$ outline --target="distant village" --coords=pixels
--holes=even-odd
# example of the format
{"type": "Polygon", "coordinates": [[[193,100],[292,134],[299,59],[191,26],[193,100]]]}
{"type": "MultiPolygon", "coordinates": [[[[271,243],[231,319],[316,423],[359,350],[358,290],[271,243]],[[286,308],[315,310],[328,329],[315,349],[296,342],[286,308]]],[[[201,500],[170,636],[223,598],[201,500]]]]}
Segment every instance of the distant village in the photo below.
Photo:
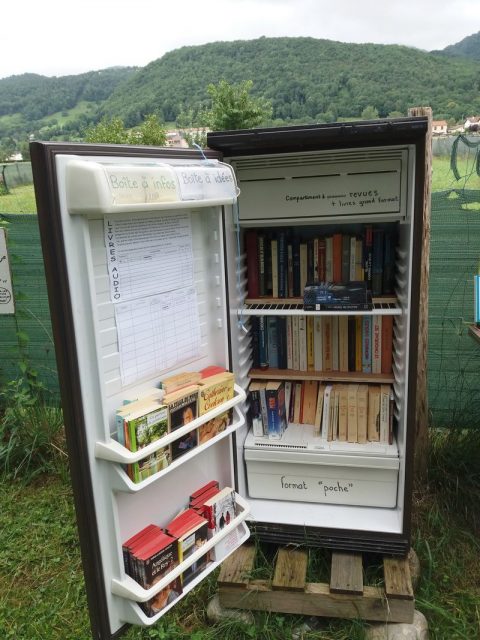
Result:
{"type": "Polygon", "coordinates": [[[480,132],[480,116],[470,116],[465,121],[463,125],[456,125],[453,127],[448,127],[448,124],[446,120],[432,120],[432,134],[436,136],[447,135],[452,135],[464,133],[476,133],[480,132]]]}

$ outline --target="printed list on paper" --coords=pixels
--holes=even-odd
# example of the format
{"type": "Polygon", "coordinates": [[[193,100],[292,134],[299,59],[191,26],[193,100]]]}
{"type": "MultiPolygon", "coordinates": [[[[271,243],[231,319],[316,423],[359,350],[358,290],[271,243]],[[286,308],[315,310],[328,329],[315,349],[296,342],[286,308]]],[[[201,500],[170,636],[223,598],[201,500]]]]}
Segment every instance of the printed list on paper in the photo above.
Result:
{"type": "Polygon", "coordinates": [[[105,221],[105,237],[111,298],[114,303],[119,349],[122,384],[127,385],[143,378],[148,378],[198,356],[200,352],[200,334],[197,298],[193,282],[193,247],[190,214],[183,212],[176,213],[161,212],[143,214],[106,216],[105,221]]]}

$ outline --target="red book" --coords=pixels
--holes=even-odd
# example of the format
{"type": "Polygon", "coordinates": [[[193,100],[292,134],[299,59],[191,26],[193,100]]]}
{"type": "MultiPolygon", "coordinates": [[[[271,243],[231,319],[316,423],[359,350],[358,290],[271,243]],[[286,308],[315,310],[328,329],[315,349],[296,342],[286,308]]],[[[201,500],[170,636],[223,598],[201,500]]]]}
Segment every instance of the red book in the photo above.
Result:
{"type": "Polygon", "coordinates": [[[254,230],[247,230],[245,237],[246,258],[247,264],[247,282],[248,298],[258,298],[260,294],[259,287],[259,266],[257,242],[257,232],[254,230]]]}
{"type": "Polygon", "coordinates": [[[210,491],[213,488],[219,489],[219,482],[215,480],[212,480],[206,484],[195,491],[191,494],[189,500],[191,501],[195,501],[203,495],[206,491],[210,491]]]}
{"type": "Polygon", "coordinates": [[[332,253],[333,273],[333,283],[342,283],[342,234],[338,233],[333,235],[332,253]]]}
{"type": "Polygon", "coordinates": [[[220,366],[212,365],[200,370],[201,377],[202,379],[214,375],[221,373],[225,373],[226,369],[220,366]]]}
{"type": "Polygon", "coordinates": [[[325,282],[326,278],[326,245],[325,238],[321,237],[318,240],[318,258],[317,256],[318,264],[318,282],[325,282]]]}
{"type": "Polygon", "coordinates": [[[386,374],[392,373],[393,332],[393,316],[384,315],[386,316],[382,316],[381,350],[381,373],[386,374]]]}

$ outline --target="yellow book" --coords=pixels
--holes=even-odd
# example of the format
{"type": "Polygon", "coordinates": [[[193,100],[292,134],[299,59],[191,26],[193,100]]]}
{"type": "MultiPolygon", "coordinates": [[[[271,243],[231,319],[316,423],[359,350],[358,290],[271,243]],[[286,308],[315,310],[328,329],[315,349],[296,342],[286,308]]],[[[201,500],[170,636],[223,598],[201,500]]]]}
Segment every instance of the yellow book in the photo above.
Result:
{"type": "Polygon", "coordinates": [[[370,385],[369,388],[368,407],[367,430],[367,436],[369,441],[374,441],[378,442],[380,438],[380,385],[370,385]]]}
{"type": "Polygon", "coordinates": [[[344,384],[338,386],[339,403],[338,426],[338,440],[343,442],[347,441],[348,408],[348,385],[344,384]]]}
{"type": "Polygon", "coordinates": [[[318,387],[318,382],[316,381],[309,380],[304,382],[303,408],[302,419],[303,424],[314,425],[315,421],[317,403],[318,387]]]}
{"type": "Polygon", "coordinates": [[[357,398],[358,384],[348,384],[348,402],[347,425],[347,442],[354,443],[358,442],[358,431],[357,408],[357,398]]]}
{"type": "Polygon", "coordinates": [[[367,443],[367,428],[368,406],[368,384],[361,384],[358,386],[357,397],[357,435],[358,443],[367,443]]]}

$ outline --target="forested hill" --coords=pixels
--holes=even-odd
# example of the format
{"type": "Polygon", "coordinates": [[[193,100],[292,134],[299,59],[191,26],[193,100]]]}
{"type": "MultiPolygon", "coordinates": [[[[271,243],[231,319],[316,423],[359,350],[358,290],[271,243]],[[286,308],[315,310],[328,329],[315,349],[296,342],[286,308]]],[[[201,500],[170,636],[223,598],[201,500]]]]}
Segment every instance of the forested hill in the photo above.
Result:
{"type": "Polygon", "coordinates": [[[102,111],[109,116],[120,115],[129,126],[138,122],[142,115],[157,108],[165,121],[175,121],[180,112],[190,108],[196,109],[205,102],[207,85],[223,78],[233,84],[249,78],[254,81],[254,92],[272,101],[274,119],[285,121],[294,120],[333,120],[339,117],[359,117],[365,107],[372,105],[382,117],[396,111],[405,114],[409,106],[430,105],[436,117],[460,119],[466,114],[480,112],[478,85],[478,64],[468,60],[432,54],[420,50],[396,45],[350,44],[310,38],[291,38],[263,38],[247,41],[219,42],[198,46],[185,47],[172,51],[133,74],[127,82],[117,88],[103,106],[102,111]]]}
{"type": "Polygon", "coordinates": [[[366,107],[374,107],[380,116],[405,115],[410,106],[431,105],[435,118],[460,120],[469,115],[480,113],[480,97],[478,89],[478,62],[444,52],[429,52],[397,45],[351,44],[311,38],[262,38],[254,40],[243,40],[185,47],[170,52],[142,68],[114,68],[77,75],[50,78],[29,74],[0,79],[0,145],[6,140],[27,140],[30,133],[42,139],[74,139],[81,136],[86,126],[104,116],[120,116],[128,127],[138,124],[146,114],[156,113],[167,123],[175,122],[182,113],[196,114],[207,102],[207,85],[223,79],[233,84],[248,79],[254,80],[253,93],[269,99],[273,106],[273,124],[331,121],[341,118],[358,118],[366,107]]]}
{"type": "Polygon", "coordinates": [[[119,67],[98,71],[93,71],[77,75],[50,77],[34,74],[25,74],[8,77],[0,80],[0,116],[16,114],[20,114],[29,120],[37,120],[56,112],[73,108],[81,101],[100,103],[110,95],[120,82],[124,82],[136,68],[119,67]]]}
{"type": "Polygon", "coordinates": [[[465,38],[458,43],[445,47],[441,53],[452,56],[460,56],[474,60],[480,61],[480,32],[478,32],[465,38]]]}

